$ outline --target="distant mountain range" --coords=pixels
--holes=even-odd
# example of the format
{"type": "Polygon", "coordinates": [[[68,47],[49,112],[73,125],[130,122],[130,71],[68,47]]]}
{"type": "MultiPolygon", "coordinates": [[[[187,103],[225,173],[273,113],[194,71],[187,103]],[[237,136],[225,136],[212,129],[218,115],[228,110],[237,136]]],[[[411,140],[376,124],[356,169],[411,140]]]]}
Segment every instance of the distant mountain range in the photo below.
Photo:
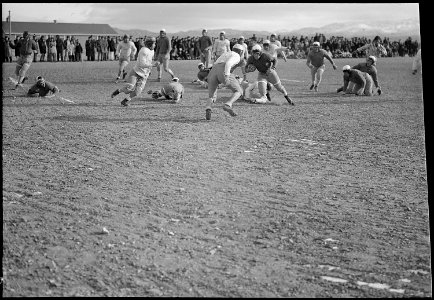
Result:
{"type": "MultiPolygon", "coordinates": [[[[418,18],[412,18],[399,21],[380,21],[361,23],[348,22],[344,23],[334,23],[319,27],[308,27],[290,31],[282,29],[274,32],[282,37],[285,36],[313,36],[317,33],[321,33],[328,37],[334,36],[353,37],[360,37],[364,36],[372,39],[374,36],[378,35],[381,37],[388,37],[395,40],[404,40],[409,37],[413,39],[420,40],[420,24],[418,18]]],[[[243,36],[248,39],[254,35],[259,38],[266,38],[273,32],[262,31],[256,31],[229,29],[222,29],[208,30],[208,36],[217,37],[221,31],[225,31],[227,38],[243,36]]],[[[146,30],[136,29],[127,30],[114,28],[120,35],[127,34],[134,37],[145,36],[158,36],[159,33],[146,30]]],[[[184,37],[201,36],[202,29],[195,29],[195,30],[172,32],[166,32],[169,37],[176,36],[180,38],[184,37]]]]}

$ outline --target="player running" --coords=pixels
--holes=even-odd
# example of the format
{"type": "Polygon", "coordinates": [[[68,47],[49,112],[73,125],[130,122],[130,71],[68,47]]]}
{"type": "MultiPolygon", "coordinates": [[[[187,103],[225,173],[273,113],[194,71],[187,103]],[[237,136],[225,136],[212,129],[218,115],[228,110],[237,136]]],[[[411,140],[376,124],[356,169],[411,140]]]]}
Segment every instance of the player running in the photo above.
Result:
{"type": "Polygon", "coordinates": [[[161,82],[162,71],[161,64],[164,69],[164,71],[170,74],[172,78],[172,79],[176,77],[175,76],[173,72],[169,67],[170,53],[172,49],[171,42],[167,36],[166,35],[166,30],[161,28],[160,32],[160,36],[158,39],[155,52],[156,58],[156,60],[160,63],[157,67],[158,76],[157,80],[161,82]]]}
{"type": "Polygon", "coordinates": [[[146,93],[151,94],[153,99],[157,99],[163,96],[168,100],[173,100],[174,103],[179,103],[183,96],[184,90],[183,84],[179,83],[179,79],[176,77],[172,79],[172,81],[167,84],[159,90],[154,91],[150,90],[146,93]]]}
{"type": "Polygon", "coordinates": [[[282,53],[283,57],[285,57],[285,62],[286,60],[286,58],[284,52],[283,54],[283,50],[287,50],[289,48],[287,47],[282,47],[276,46],[278,45],[274,43],[274,44],[272,43],[268,40],[264,40],[263,43],[263,50],[262,48],[263,53],[267,53],[271,55],[272,57],[276,58],[276,61],[277,63],[278,53],[282,53]]]}
{"type": "Polygon", "coordinates": [[[208,75],[208,89],[209,97],[206,108],[206,119],[211,120],[211,112],[212,104],[216,101],[218,85],[224,82],[226,88],[230,89],[233,93],[227,102],[224,104],[223,109],[233,117],[237,115],[232,108],[233,103],[239,99],[243,92],[239,82],[232,73],[235,68],[238,67],[241,59],[240,57],[243,52],[243,47],[236,43],[231,51],[224,53],[217,59],[208,75]]]}
{"type": "Polygon", "coordinates": [[[29,78],[25,75],[33,62],[34,54],[37,50],[36,42],[30,38],[28,31],[24,31],[22,39],[18,41],[16,45],[10,45],[14,49],[18,49],[20,55],[16,63],[15,75],[17,76],[17,80],[15,84],[15,89],[19,88],[17,87],[23,88],[23,83],[29,78]]]}
{"type": "Polygon", "coordinates": [[[134,67],[130,70],[126,79],[126,84],[122,89],[117,89],[112,93],[111,98],[113,98],[122,92],[127,95],[125,99],[121,102],[121,106],[128,106],[130,101],[135,97],[141,94],[144,88],[152,68],[159,65],[159,62],[153,62],[155,43],[156,45],[156,39],[153,37],[148,37],[145,42],[145,46],[140,49],[136,63],[134,67]]]}
{"type": "Polygon", "coordinates": [[[137,51],[137,49],[133,42],[129,40],[129,39],[128,35],[124,35],[123,39],[118,45],[116,50],[116,54],[119,58],[119,68],[118,75],[116,79],[116,83],[120,80],[120,76],[122,75],[124,80],[128,72],[124,71],[126,67],[130,61],[130,57],[135,55],[137,51]]]}
{"type": "Polygon", "coordinates": [[[337,68],[332,58],[328,55],[326,50],[320,48],[320,42],[314,42],[311,49],[308,53],[306,65],[311,69],[311,75],[312,83],[310,87],[310,90],[314,89],[315,92],[318,92],[318,87],[322,79],[322,75],[325,70],[324,58],[328,58],[326,59],[330,61],[335,71],[337,68]]]}
{"type": "Polygon", "coordinates": [[[293,100],[289,97],[287,92],[285,88],[281,83],[281,81],[276,71],[275,70],[275,66],[278,60],[267,53],[263,53],[260,45],[257,44],[252,47],[252,55],[248,58],[246,68],[245,66],[246,72],[253,72],[256,68],[258,71],[258,75],[257,79],[258,83],[258,89],[263,102],[271,99],[269,94],[266,90],[267,82],[271,83],[278,91],[282,93],[287,101],[290,105],[294,105],[293,100]]]}

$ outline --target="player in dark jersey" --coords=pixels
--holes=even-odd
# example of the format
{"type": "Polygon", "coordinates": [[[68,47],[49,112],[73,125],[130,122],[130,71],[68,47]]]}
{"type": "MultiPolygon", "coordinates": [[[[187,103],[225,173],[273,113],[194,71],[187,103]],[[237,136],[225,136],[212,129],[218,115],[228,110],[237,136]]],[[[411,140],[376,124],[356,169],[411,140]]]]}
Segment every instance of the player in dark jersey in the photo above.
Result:
{"type": "Polygon", "coordinates": [[[51,97],[58,93],[59,91],[58,87],[53,84],[53,83],[46,81],[45,80],[42,76],[38,76],[36,79],[36,83],[28,90],[27,96],[32,97],[51,97]]]}
{"type": "Polygon", "coordinates": [[[294,105],[293,100],[289,97],[287,92],[285,88],[281,83],[281,81],[276,71],[275,70],[275,66],[277,62],[277,59],[266,53],[263,53],[260,45],[257,44],[252,47],[252,55],[248,58],[246,67],[245,68],[246,72],[251,72],[258,69],[258,77],[257,77],[259,93],[263,97],[269,98],[269,94],[267,92],[267,82],[271,83],[278,91],[282,93],[287,101],[290,105],[294,105]]]}

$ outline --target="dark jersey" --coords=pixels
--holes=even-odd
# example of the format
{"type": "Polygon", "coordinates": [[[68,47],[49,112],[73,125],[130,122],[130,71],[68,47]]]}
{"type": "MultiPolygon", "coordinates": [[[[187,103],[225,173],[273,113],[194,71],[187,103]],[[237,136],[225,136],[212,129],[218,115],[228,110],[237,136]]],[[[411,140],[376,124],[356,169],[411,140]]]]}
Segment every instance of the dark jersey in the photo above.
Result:
{"type": "Polygon", "coordinates": [[[270,69],[276,62],[276,58],[272,57],[270,54],[266,53],[262,53],[259,58],[260,59],[255,59],[252,54],[248,59],[247,61],[247,65],[251,64],[255,66],[259,73],[266,73],[268,69],[270,69]]]}
{"type": "Polygon", "coordinates": [[[50,92],[54,93],[58,92],[58,89],[54,84],[47,81],[46,81],[42,84],[39,82],[38,82],[31,87],[28,92],[28,94],[34,94],[38,93],[40,97],[41,96],[45,96],[50,92]]]}

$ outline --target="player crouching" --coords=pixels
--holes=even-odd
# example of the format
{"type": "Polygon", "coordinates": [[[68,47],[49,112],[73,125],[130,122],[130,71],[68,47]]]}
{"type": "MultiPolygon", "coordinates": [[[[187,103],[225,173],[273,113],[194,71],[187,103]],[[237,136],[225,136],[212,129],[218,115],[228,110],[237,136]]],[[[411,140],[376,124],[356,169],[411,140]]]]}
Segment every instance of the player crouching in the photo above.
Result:
{"type": "Polygon", "coordinates": [[[179,103],[183,96],[184,90],[184,88],[177,77],[174,77],[171,82],[170,82],[160,89],[161,90],[155,91],[150,90],[146,93],[151,94],[152,94],[152,98],[156,100],[157,99],[164,96],[166,100],[172,100],[174,104],[175,103],[179,103]]]}
{"type": "Polygon", "coordinates": [[[56,86],[52,83],[47,81],[41,76],[37,76],[36,79],[36,83],[32,86],[30,88],[27,93],[27,96],[32,97],[50,97],[50,98],[56,95],[60,91],[57,86],[56,86]]]}

